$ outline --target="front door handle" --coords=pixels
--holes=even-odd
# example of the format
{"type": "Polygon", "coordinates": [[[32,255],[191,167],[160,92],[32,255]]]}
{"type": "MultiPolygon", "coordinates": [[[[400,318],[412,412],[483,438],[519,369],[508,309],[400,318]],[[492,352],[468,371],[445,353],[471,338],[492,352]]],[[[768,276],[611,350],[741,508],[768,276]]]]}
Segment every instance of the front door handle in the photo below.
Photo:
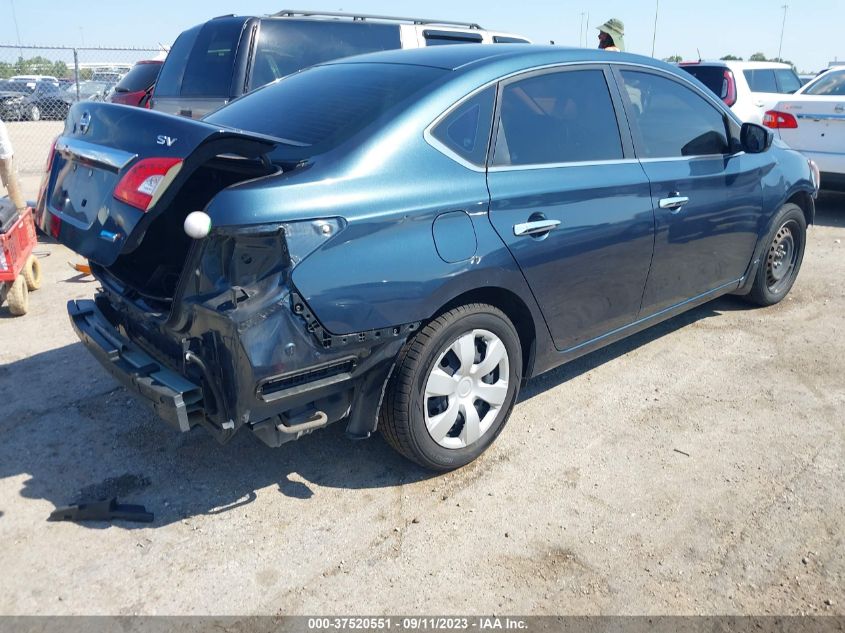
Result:
{"type": "Polygon", "coordinates": [[[679,210],[689,202],[689,198],[684,196],[674,195],[670,197],[659,200],[659,208],[664,209],[679,210]]]}
{"type": "Polygon", "coordinates": [[[539,220],[513,225],[513,231],[515,236],[536,235],[547,233],[562,223],[557,220],[539,220]]]}

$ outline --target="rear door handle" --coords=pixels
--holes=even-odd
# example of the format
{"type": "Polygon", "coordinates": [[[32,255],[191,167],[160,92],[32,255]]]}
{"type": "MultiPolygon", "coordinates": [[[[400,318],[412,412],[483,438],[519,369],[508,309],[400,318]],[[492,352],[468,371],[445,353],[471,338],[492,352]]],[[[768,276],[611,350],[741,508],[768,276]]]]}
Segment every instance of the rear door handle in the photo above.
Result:
{"type": "Polygon", "coordinates": [[[557,227],[561,222],[557,220],[539,220],[513,225],[513,231],[515,236],[537,235],[547,233],[557,227]]]}
{"type": "Polygon", "coordinates": [[[666,198],[659,200],[659,208],[664,209],[679,210],[685,205],[689,202],[689,198],[684,196],[674,196],[666,198]]]}

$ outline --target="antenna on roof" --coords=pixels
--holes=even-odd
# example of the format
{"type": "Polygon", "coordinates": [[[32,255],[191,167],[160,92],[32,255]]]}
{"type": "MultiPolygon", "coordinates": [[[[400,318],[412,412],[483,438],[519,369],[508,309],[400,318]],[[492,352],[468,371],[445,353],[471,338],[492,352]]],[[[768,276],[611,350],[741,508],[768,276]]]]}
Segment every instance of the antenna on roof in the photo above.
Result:
{"type": "Polygon", "coordinates": [[[702,58],[700,53],[700,49],[697,48],[698,60],[700,63],[702,60],[702,58]]]}

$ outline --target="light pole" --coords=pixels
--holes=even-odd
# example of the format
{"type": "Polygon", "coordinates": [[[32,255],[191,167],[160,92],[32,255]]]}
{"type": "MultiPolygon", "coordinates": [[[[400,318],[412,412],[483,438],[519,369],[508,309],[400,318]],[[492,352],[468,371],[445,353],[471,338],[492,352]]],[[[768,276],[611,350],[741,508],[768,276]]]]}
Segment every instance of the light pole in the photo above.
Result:
{"type": "Polygon", "coordinates": [[[656,37],[658,21],[659,9],[659,0],[656,0],[655,16],[654,21],[653,39],[651,55],[653,58],[655,54],[656,37]]]}
{"type": "Polygon", "coordinates": [[[782,7],[784,13],[783,18],[782,28],[778,52],[778,60],[782,60],[782,47],[785,28],[786,17],[787,13],[788,5],[784,4],[782,7]]]}
{"type": "Polygon", "coordinates": [[[580,17],[581,15],[581,20],[579,30],[579,47],[584,47],[583,41],[584,31],[584,23],[585,13],[581,11],[580,17]]]}

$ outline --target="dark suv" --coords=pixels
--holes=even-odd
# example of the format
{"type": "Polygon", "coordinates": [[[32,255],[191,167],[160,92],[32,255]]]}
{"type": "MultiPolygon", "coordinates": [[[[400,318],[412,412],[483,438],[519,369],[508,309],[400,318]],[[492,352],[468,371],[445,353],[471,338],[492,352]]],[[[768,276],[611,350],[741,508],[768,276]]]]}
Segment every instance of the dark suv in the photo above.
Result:
{"type": "Polygon", "coordinates": [[[309,66],[339,58],[365,53],[404,48],[417,48],[444,44],[489,43],[529,43],[526,38],[505,33],[489,31],[476,24],[424,19],[337,13],[304,13],[287,10],[265,17],[233,16],[219,17],[185,31],[176,40],[159,75],[151,104],[152,109],[197,118],[241,95],[309,66]]]}

